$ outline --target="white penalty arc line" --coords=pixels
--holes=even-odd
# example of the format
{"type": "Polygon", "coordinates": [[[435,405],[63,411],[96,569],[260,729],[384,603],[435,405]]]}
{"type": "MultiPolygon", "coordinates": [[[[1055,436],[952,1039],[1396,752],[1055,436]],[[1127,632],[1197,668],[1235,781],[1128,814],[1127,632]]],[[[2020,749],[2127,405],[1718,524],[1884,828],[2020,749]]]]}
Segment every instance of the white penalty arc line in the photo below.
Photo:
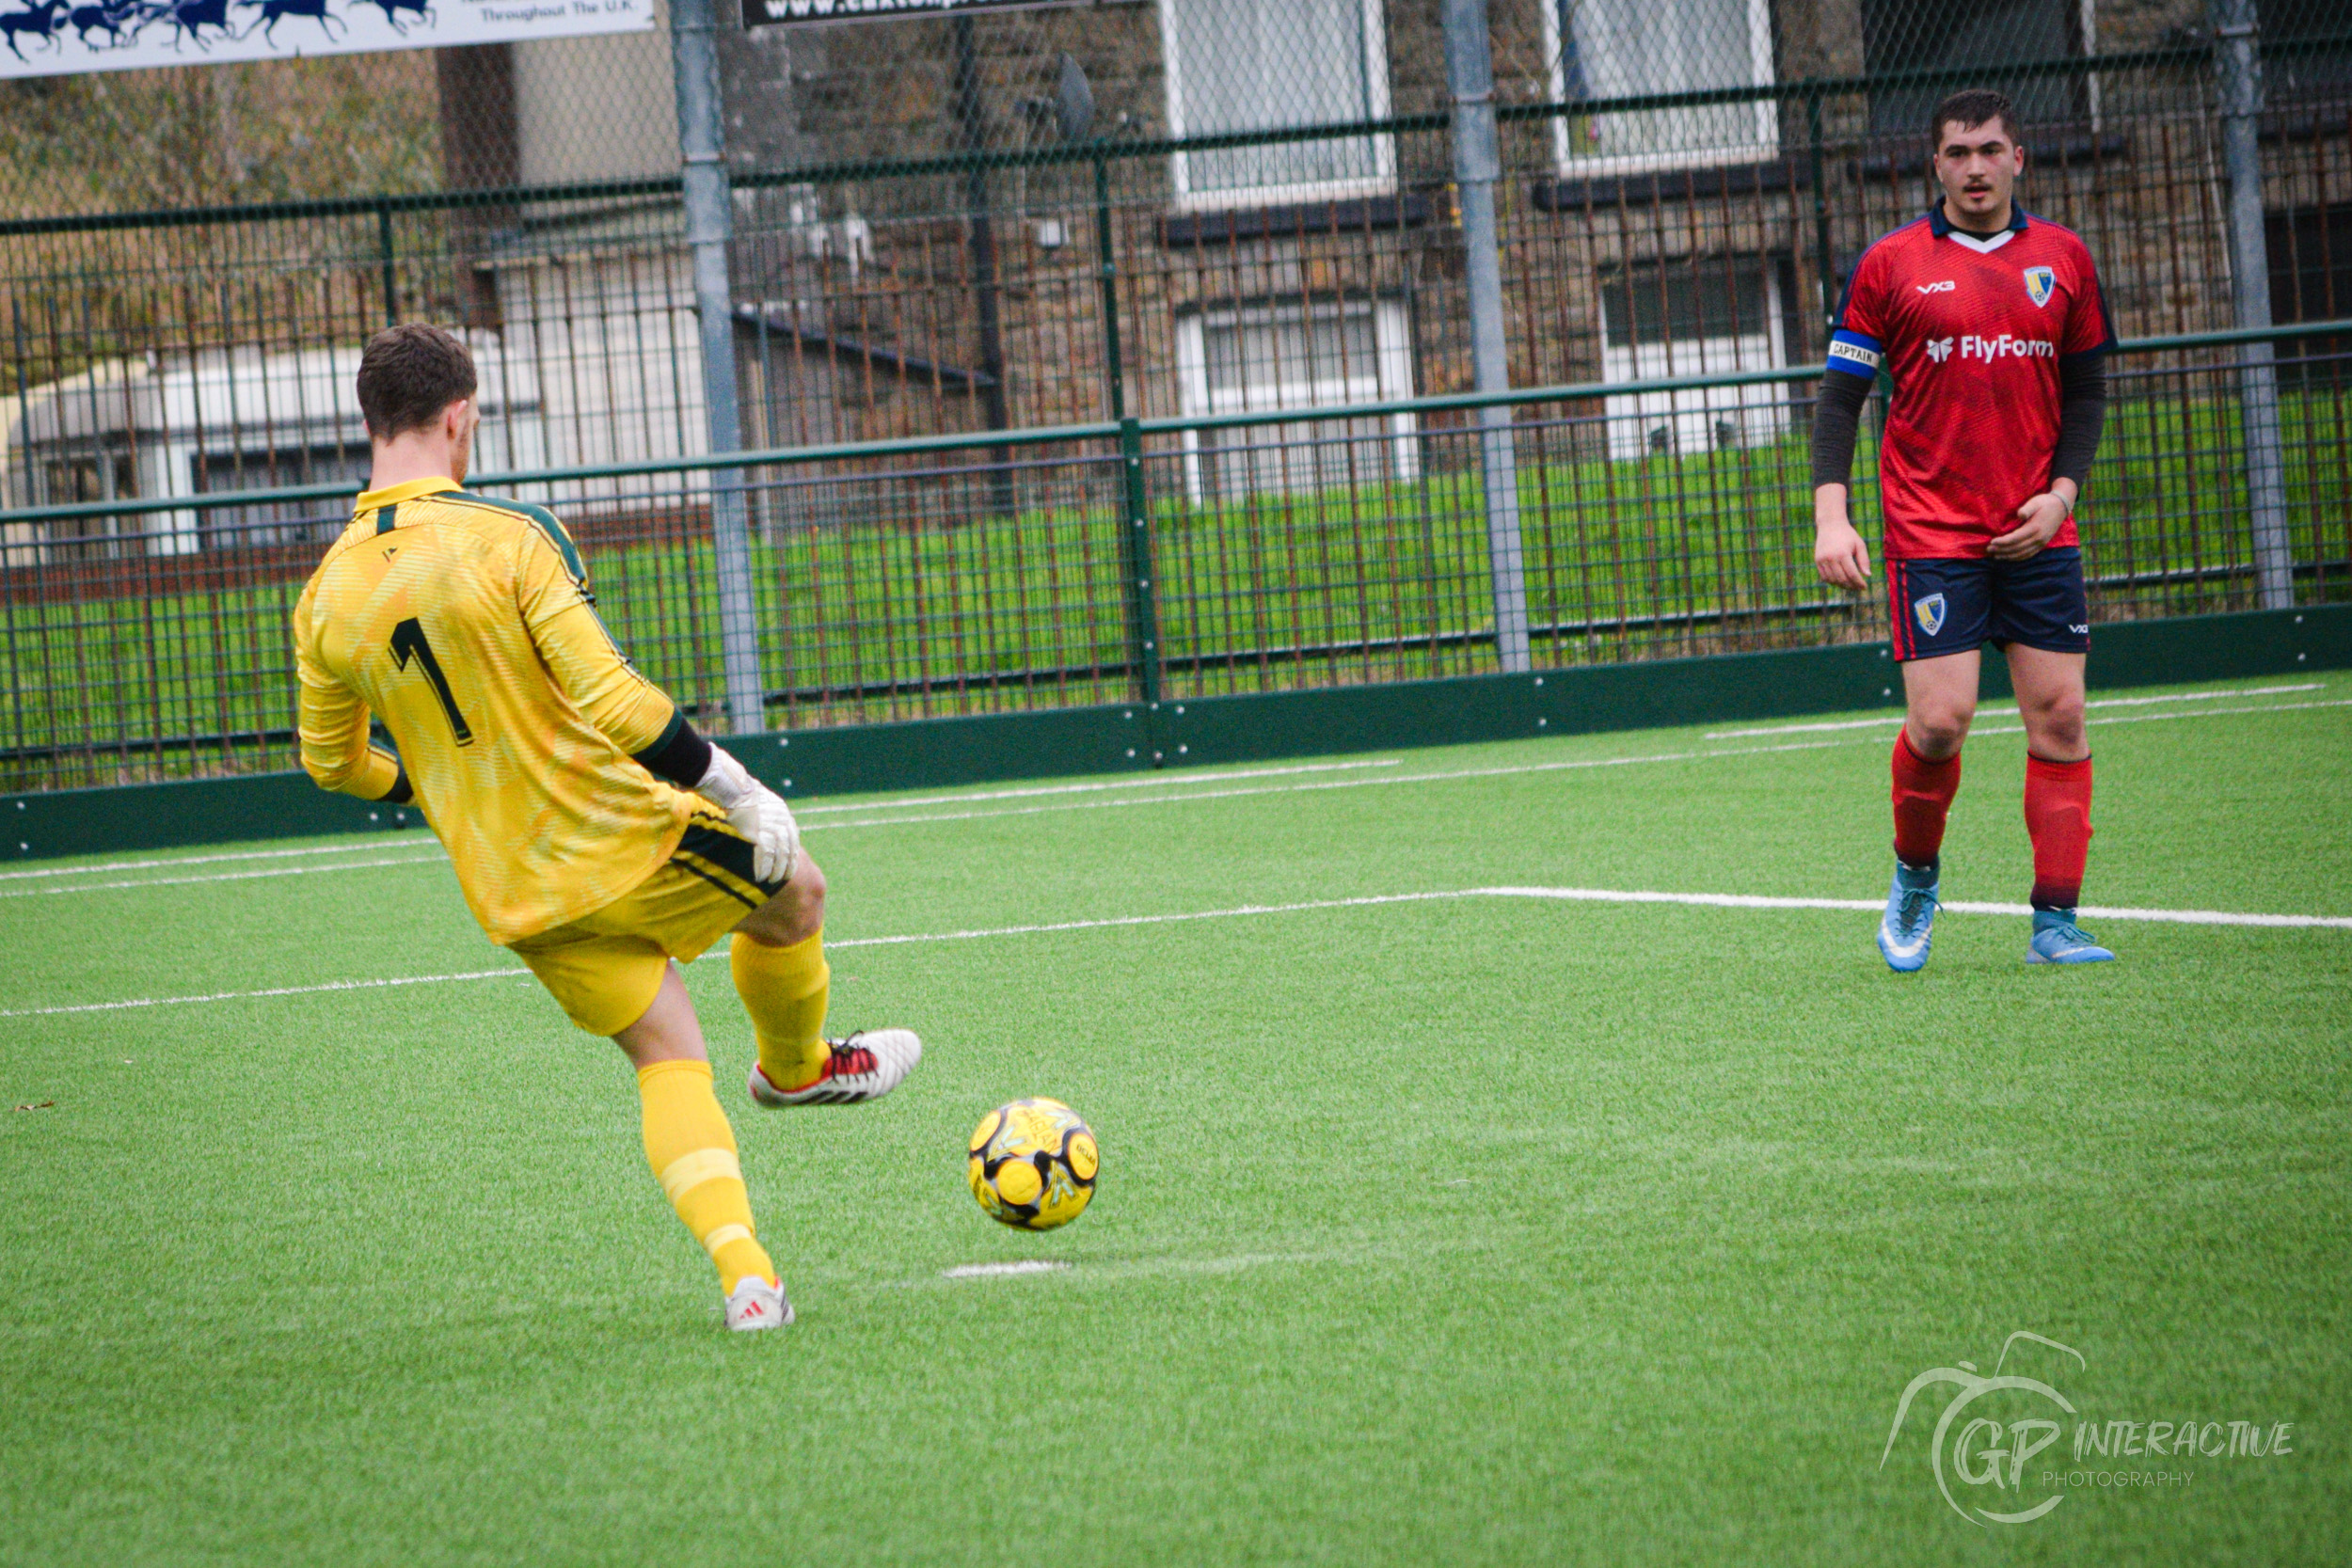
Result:
{"type": "MultiPolygon", "coordinates": [[[[849,938],[828,941],[828,950],[974,941],[1062,932],[1168,925],[1329,910],[1489,898],[1745,910],[1879,912],[1882,900],[1561,887],[1499,885],[1463,889],[1370,895],[912,934],[849,938]]],[[[340,981],[306,986],[29,1008],[0,1010],[0,1018],[49,1016],[525,976],[527,969],[507,968],[441,974],[340,981]]],[[[2209,911],[2085,906],[2079,912],[2084,919],[2240,927],[2352,930],[2352,917],[2209,911]]],[[[1956,900],[1940,906],[1946,911],[1973,915],[2025,916],[2032,912],[2029,905],[1956,900]]]]}

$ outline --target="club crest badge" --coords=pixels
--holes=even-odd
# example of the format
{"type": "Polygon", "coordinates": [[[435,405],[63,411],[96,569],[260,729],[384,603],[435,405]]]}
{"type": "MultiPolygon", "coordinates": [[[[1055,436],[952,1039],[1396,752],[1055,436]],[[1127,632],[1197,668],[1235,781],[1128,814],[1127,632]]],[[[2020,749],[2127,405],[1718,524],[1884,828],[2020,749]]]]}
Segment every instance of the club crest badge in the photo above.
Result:
{"type": "Polygon", "coordinates": [[[2026,291],[2032,303],[2038,308],[2044,307],[2055,291],[2055,277],[2053,269],[2047,266],[2036,266],[2024,269],[2023,276],[2026,291]]]}
{"type": "Polygon", "coordinates": [[[1915,600],[1913,607],[1915,617],[1926,635],[1932,637],[1939,633],[1947,619],[1947,601],[1944,594],[1938,593],[1915,600]]]}

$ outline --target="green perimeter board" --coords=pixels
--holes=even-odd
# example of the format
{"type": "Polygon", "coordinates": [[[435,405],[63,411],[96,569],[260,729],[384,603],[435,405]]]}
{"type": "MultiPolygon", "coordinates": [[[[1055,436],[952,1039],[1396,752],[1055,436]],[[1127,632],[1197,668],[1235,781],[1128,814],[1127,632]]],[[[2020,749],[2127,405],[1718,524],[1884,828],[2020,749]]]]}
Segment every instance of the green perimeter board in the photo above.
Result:
{"type": "MultiPolygon", "coordinates": [[[[797,798],[1492,740],[1861,709],[1896,701],[1897,684],[1887,644],[1863,644],[1391,683],[1051,709],[728,737],[727,743],[760,778],[797,798]]],[[[299,771],[0,796],[10,856],[24,860],[294,835],[377,832],[422,825],[422,814],[321,792],[299,771]]],[[[2100,624],[2090,672],[2094,688],[2120,689],[2352,667],[2352,605],[2100,624]]],[[[2003,662],[1987,658],[1982,693],[1989,700],[2010,695],[2003,662]]]]}

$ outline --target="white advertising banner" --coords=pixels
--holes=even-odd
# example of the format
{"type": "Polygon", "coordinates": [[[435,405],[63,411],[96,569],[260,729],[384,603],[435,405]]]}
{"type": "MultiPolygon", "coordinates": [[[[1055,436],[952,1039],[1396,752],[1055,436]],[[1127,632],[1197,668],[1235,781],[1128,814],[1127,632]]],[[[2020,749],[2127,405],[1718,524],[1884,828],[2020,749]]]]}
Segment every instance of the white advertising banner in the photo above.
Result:
{"type": "Polygon", "coordinates": [[[0,0],[0,78],[69,74],[174,65],[209,64],[651,30],[654,24],[653,0],[0,0]]]}
{"type": "Polygon", "coordinates": [[[946,13],[986,9],[1038,8],[1081,4],[1083,0],[744,0],[744,19],[746,26],[939,16],[946,13]]]}

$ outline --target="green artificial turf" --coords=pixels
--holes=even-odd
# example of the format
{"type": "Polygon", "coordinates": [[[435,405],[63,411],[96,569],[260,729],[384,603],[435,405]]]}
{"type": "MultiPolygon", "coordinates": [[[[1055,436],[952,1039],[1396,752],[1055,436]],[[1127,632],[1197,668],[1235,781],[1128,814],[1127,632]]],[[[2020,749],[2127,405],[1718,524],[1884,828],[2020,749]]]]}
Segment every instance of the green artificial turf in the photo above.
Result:
{"type": "MultiPolygon", "coordinates": [[[[691,969],[757,1208],[802,1318],[781,1335],[725,1336],[711,1274],[644,1167],[629,1073],[522,978],[473,979],[8,1018],[0,1083],[0,1562],[2323,1562],[2352,1554],[2351,932],[2094,920],[2122,961],[2078,971],[2025,968],[2021,917],[1946,913],[1925,974],[1887,974],[1865,913],[1463,897],[885,944],[868,940],[1503,885],[1870,898],[1884,888],[1886,726],[1728,736],[1658,731],[1336,760],[1367,766],[1023,796],[993,789],[803,814],[832,884],[835,1024],[909,1023],[929,1042],[920,1072],[880,1105],[762,1115],[740,1098],[750,1046],[722,960],[691,969]],[[2093,1465],[2188,1477],[2158,1487],[2083,1486],[2031,1526],[1972,1525],[1939,1497],[1927,1450],[1951,1389],[1930,1390],[1880,1469],[1898,1396],[1928,1368],[1994,1364],[2017,1329],[2072,1346],[2085,1364],[2022,1341],[2006,1367],[2051,1382],[2090,1420],[2293,1423],[2292,1453],[2093,1465]],[[962,1140],[988,1106],[1029,1093],[1067,1099],[1097,1128],[1106,1162],[1094,1208],[1065,1232],[1030,1237],[988,1222],[962,1185],[962,1140]],[[1041,1258],[1066,1272],[950,1280],[957,1265],[1041,1258]]],[[[142,855],[157,864],[0,880],[1,1009],[207,995],[499,968],[427,840],[388,837],[272,861],[142,855]]],[[[2093,903],[2352,917],[2352,679],[2314,690],[2100,707],[2093,903]]],[[[1952,822],[1946,897],[2019,901],[2028,881],[2014,721],[1987,716],[1952,822]]]]}

